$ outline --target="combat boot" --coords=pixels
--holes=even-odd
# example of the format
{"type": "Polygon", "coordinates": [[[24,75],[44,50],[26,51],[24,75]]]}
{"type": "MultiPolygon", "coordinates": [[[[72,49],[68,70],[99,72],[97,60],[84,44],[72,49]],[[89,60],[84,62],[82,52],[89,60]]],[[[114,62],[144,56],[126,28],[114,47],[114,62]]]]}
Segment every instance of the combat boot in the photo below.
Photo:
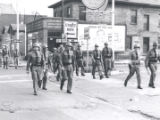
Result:
{"type": "Polygon", "coordinates": [[[101,75],[100,78],[101,81],[103,79],[103,75],[101,75]]]}

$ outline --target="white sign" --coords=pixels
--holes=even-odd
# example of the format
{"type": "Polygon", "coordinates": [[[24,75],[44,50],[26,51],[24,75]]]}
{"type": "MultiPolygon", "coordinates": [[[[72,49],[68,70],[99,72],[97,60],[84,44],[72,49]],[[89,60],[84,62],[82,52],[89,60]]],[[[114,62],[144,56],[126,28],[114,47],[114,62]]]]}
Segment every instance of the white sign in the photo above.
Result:
{"type": "Polygon", "coordinates": [[[73,21],[64,21],[64,33],[67,37],[68,38],[77,38],[77,22],[73,21]]]}
{"type": "Polygon", "coordinates": [[[125,49],[125,43],[126,27],[124,26],[115,26],[114,31],[114,42],[112,42],[112,27],[108,25],[102,24],[104,25],[94,24],[79,24],[78,27],[78,40],[79,44],[81,44],[83,50],[87,50],[87,40],[84,39],[85,35],[84,30],[87,26],[89,29],[89,35],[90,37],[88,41],[88,48],[89,50],[93,50],[96,43],[97,44],[99,45],[99,49],[102,50],[104,46],[105,41],[106,42],[110,45],[108,46],[114,48],[115,51],[124,51],[125,49]],[[112,44],[113,43],[115,44],[112,44]]]}

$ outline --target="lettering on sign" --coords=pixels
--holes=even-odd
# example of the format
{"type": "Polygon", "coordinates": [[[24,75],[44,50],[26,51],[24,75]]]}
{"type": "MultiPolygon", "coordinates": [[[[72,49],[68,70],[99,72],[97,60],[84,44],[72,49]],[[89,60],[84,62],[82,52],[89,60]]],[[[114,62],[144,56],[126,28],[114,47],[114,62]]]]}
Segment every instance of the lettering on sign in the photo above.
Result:
{"type": "Polygon", "coordinates": [[[77,38],[77,22],[75,21],[65,21],[64,24],[64,33],[67,37],[68,38],[77,38]]]}

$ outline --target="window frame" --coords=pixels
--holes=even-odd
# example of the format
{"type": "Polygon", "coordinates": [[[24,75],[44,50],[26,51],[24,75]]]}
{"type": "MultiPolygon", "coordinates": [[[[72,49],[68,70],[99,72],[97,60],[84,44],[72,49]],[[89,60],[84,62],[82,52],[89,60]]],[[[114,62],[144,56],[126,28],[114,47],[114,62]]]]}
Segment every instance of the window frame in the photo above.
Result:
{"type": "Polygon", "coordinates": [[[86,21],[86,12],[83,12],[80,10],[85,10],[86,11],[87,8],[84,6],[79,6],[79,20],[86,21]],[[83,8],[85,9],[80,9],[83,8]]]}
{"type": "Polygon", "coordinates": [[[131,14],[130,19],[130,24],[135,25],[137,25],[138,21],[138,13],[137,9],[131,9],[132,14],[134,10],[135,14],[136,15],[131,14]],[[132,19],[135,18],[135,21],[132,19]]]}

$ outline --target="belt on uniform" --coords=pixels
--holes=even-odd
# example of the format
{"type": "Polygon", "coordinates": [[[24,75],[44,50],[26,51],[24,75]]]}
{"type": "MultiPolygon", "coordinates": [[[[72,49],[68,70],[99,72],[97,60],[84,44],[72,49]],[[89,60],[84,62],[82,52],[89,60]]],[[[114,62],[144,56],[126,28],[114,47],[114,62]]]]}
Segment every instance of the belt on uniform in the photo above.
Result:
{"type": "Polygon", "coordinates": [[[140,65],[140,63],[132,63],[132,65],[140,65]]]}
{"type": "Polygon", "coordinates": [[[106,56],[103,58],[111,58],[111,56],[106,56]]]}
{"type": "Polygon", "coordinates": [[[41,65],[40,65],[32,65],[30,66],[41,67],[41,65]]]}
{"type": "Polygon", "coordinates": [[[63,63],[64,66],[67,66],[73,64],[71,63],[63,63]]]}

